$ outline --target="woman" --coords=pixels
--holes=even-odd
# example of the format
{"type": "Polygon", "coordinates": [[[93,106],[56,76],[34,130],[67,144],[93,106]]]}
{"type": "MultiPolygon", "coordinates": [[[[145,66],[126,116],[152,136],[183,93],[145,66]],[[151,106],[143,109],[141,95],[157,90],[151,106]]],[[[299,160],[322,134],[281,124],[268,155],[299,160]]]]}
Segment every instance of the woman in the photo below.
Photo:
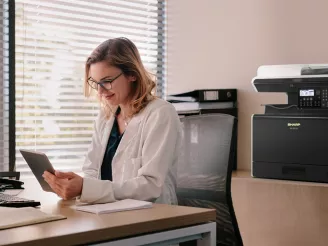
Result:
{"type": "Polygon", "coordinates": [[[118,38],[105,41],[96,48],[87,60],[85,72],[85,95],[89,97],[93,90],[97,90],[102,107],[94,125],[94,132],[83,168],[84,178],[72,172],[65,173],[56,171],[55,176],[45,171],[44,178],[58,195],[64,199],[79,197],[81,202],[96,203],[105,203],[128,198],[152,201],[160,203],[177,204],[176,193],[175,195],[177,164],[181,134],[180,121],[174,108],[171,104],[152,95],[155,84],[143,66],[139,53],[135,45],[129,40],[125,38],[118,38]]]}

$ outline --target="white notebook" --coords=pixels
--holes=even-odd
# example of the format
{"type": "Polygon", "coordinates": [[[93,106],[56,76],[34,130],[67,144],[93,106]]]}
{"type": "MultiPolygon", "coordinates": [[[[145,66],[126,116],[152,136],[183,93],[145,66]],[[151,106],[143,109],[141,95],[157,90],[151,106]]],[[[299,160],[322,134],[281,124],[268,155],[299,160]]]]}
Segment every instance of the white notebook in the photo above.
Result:
{"type": "Polygon", "coordinates": [[[29,207],[20,208],[4,207],[0,207],[0,230],[27,225],[39,223],[52,221],[56,220],[65,219],[66,217],[61,215],[57,215],[47,214],[35,208],[29,207]]]}
{"type": "Polygon", "coordinates": [[[75,206],[75,209],[81,211],[99,214],[110,213],[129,210],[142,209],[149,208],[153,207],[151,202],[135,200],[133,199],[124,199],[126,200],[122,200],[110,203],[101,204],[85,205],[81,205],[75,206]]]}

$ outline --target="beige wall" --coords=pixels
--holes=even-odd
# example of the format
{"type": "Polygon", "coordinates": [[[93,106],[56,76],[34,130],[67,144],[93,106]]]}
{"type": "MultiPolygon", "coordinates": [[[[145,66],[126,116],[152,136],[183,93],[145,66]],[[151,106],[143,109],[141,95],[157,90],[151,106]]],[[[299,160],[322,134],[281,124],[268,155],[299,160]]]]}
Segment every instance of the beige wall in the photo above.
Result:
{"type": "Polygon", "coordinates": [[[281,103],[285,101],[285,95],[270,93],[256,93],[251,85],[251,79],[255,76],[258,66],[265,64],[328,63],[328,33],[327,29],[328,21],[328,0],[239,0],[235,1],[223,0],[167,0],[167,7],[168,47],[167,54],[168,84],[167,93],[173,93],[202,88],[238,88],[239,125],[238,160],[238,169],[250,169],[250,130],[251,126],[250,122],[252,113],[262,113],[264,108],[259,105],[269,103],[281,103]]]}

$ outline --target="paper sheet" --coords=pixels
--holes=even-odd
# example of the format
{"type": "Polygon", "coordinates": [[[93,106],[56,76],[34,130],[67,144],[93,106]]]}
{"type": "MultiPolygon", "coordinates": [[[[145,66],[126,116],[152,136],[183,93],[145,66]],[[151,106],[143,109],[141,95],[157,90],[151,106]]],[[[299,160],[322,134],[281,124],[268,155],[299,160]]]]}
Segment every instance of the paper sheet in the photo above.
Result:
{"type": "Polygon", "coordinates": [[[57,215],[47,214],[43,212],[38,209],[30,207],[17,208],[7,207],[0,207],[0,230],[2,229],[6,229],[16,227],[33,224],[51,221],[65,219],[66,217],[61,215],[57,215]]]}
{"type": "Polygon", "coordinates": [[[133,199],[126,199],[124,200],[117,201],[115,202],[102,204],[86,205],[82,205],[74,206],[75,209],[81,211],[99,214],[116,212],[130,210],[141,209],[153,207],[151,202],[135,200],[133,199]]]}

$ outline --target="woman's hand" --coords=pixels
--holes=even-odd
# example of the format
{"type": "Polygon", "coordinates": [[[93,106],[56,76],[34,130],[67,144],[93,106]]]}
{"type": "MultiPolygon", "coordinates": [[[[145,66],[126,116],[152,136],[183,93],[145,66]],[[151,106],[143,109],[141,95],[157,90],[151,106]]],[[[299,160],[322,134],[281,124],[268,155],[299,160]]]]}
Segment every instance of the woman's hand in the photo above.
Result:
{"type": "Polygon", "coordinates": [[[55,175],[52,174],[46,171],[45,171],[43,175],[42,175],[47,183],[48,183],[55,193],[59,196],[65,200],[68,200],[76,197],[80,195],[81,195],[82,191],[83,179],[82,177],[72,172],[63,172],[55,171],[55,175]]]}

